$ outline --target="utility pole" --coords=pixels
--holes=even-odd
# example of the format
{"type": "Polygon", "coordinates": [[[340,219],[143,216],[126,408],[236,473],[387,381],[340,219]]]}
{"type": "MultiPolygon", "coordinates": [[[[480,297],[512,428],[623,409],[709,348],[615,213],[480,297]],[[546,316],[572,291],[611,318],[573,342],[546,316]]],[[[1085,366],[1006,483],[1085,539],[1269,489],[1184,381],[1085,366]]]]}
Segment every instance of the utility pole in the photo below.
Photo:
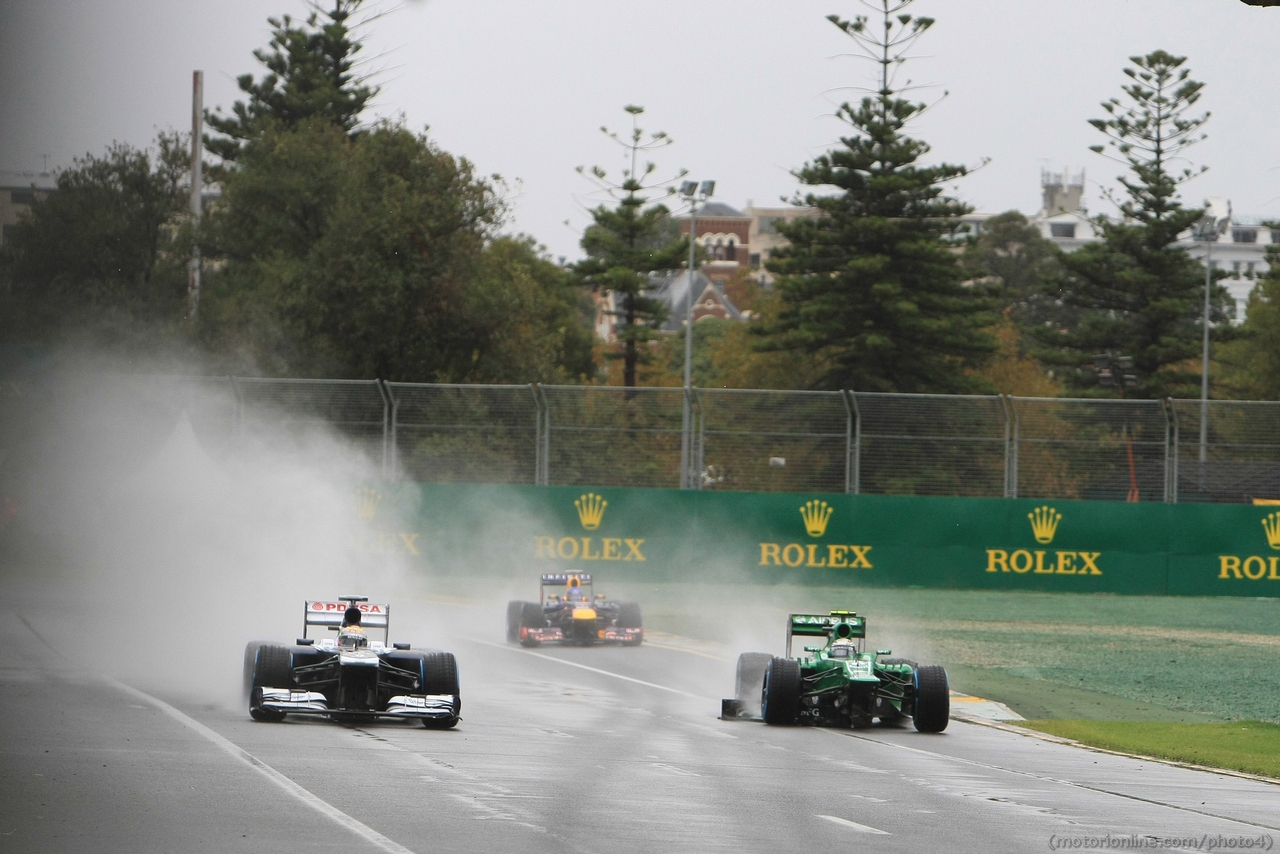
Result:
{"type": "Polygon", "coordinates": [[[690,202],[690,219],[688,277],[688,284],[686,301],[683,426],[682,449],[682,488],[696,490],[701,473],[694,471],[696,463],[693,439],[692,406],[692,351],[694,290],[696,257],[696,229],[697,209],[699,202],[705,203],[714,193],[715,181],[703,181],[700,185],[694,181],[684,181],[679,193],[690,202]]]}
{"type": "Polygon", "coordinates": [[[197,69],[193,74],[192,106],[191,175],[190,208],[192,218],[193,232],[192,255],[189,265],[188,295],[189,301],[189,318],[193,323],[198,315],[201,280],[201,263],[198,234],[202,211],[202,191],[203,187],[202,170],[203,90],[203,72],[197,69]]]}

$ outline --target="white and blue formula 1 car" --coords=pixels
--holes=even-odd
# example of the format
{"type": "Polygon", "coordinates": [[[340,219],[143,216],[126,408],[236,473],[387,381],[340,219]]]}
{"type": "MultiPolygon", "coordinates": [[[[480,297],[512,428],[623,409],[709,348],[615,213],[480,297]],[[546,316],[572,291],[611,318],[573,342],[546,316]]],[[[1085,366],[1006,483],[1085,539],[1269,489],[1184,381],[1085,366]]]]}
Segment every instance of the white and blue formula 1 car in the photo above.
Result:
{"type": "Polygon", "coordinates": [[[246,647],[244,664],[250,715],[257,721],[281,721],[289,714],[324,716],[334,720],[419,719],[428,728],[452,728],[460,720],[461,702],[456,660],[450,652],[412,650],[408,643],[389,643],[389,605],[368,603],[367,597],[344,596],[335,601],[305,601],[303,636],[292,645],[252,642],[246,647]],[[309,628],[324,627],[335,633],[333,637],[308,638],[309,628]],[[382,629],[383,640],[371,640],[366,631],[382,629]]]}

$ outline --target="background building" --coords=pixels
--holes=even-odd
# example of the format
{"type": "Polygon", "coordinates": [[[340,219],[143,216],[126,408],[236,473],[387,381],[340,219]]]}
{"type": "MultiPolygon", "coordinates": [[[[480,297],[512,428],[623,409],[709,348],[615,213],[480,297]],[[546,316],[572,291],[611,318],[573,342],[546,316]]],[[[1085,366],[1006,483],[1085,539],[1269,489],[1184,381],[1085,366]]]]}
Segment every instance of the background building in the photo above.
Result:
{"type": "Polygon", "coordinates": [[[35,199],[43,197],[56,188],[55,176],[51,173],[19,172],[0,171],[0,246],[5,245],[14,226],[22,215],[26,213],[35,199]]]}

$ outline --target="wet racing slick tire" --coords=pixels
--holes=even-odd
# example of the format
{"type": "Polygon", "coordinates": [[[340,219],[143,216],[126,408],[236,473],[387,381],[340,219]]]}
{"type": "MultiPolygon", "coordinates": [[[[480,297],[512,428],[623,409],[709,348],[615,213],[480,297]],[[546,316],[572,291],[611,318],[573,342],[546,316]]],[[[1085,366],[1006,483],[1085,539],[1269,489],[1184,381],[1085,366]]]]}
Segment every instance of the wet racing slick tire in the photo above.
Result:
{"type": "Polygon", "coordinates": [[[509,601],[507,606],[506,617],[506,641],[510,643],[519,640],[520,617],[522,613],[523,603],[519,601],[509,601]]]}
{"type": "Polygon", "coordinates": [[[758,716],[761,712],[761,700],[765,670],[772,659],[772,655],[767,653],[749,652],[740,654],[737,663],[735,678],[735,699],[739,703],[741,710],[751,716],[758,716]]]}
{"type": "Polygon", "coordinates": [[[254,720],[273,722],[284,720],[286,713],[261,708],[262,688],[292,688],[292,654],[287,647],[271,644],[259,646],[256,652],[253,670],[250,700],[250,715],[254,720]]]}
{"type": "MultiPolygon", "coordinates": [[[[619,628],[644,628],[639,603],[624,602],[619,604],[619,613],[615,624],[619,628]]],[[[624,642],[624,645],[637,646],[642,643],[643,636],[634,640],[624,642]]]]}
{"type": "Polygon", "coordinates": [[[246,644],[243,659],[243,699],[247,700],[253,687],[253,675],[258,651],[261,647],[271,644],[271,641],[263,640],[255,640],[246,644]]]}
{"type": "Polygon", "coordinates": [[[767,724],[782,725],[793,724],[797,722],[802,681],[799,664],[794,659],[773,657],[767,666],[763,677],[762,700],[762,717],[767,724]]]}
{"type": "Polygon", "coordinates": [[[423,655],[424,686],[422,691],[427,694],[446,695],[453,695],[455,699],[452,716],[444,718],[423,718],[423,725],[430,729],[447,729],[456,726],[460,719],[461,703],[459,681],[456,660],[453,654],[445,652],[434,652],[423,655]]]}
{"type": "MultiPolygon", "coordinates": [[[[547,622],[544,616],[540,603],[530,602],[524,602],[522,608],[520,628],[543,628],[547,626],[547,622]]],[[[539,642],[535,640],[520,638],[520,643],[525,646],[536,646],[539,642]]]]}
{"type": "Polygon", "coordinates": [[[915,670],[915,709],[913,717],[915,728],[921,732],[937,733],[946,729],[949,721],[949,688],[948,679],[945,669],[939,665],[922,665],[915,670]]]}

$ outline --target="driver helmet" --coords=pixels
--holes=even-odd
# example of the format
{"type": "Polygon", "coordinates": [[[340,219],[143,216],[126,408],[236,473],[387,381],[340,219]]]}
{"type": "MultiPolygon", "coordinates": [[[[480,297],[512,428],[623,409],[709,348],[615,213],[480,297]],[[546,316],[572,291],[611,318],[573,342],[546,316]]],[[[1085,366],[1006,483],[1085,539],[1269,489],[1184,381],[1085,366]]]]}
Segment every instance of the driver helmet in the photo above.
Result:
{"type": "Polygon", "coordinates": [[[836,638],[832,642],[829,654],[833,657],[842,658],[851,657],[856,650],[856,645],[852,639],[844,638],[836,638]]]}
{"type": "Polygon", "coordinates": [[[338,638],[338,646],[343,650],[351,651],[368,647],[368,639],[363,628],[359,626],[346,626],[340,630],[338,638]]]}
{"type": "Polygon", "coordinates": [[[583,592],[581,588],[581,580],[576,576],[570,576],[567,583],[566,600],[576,602],[583,600],[583,592]]]}

